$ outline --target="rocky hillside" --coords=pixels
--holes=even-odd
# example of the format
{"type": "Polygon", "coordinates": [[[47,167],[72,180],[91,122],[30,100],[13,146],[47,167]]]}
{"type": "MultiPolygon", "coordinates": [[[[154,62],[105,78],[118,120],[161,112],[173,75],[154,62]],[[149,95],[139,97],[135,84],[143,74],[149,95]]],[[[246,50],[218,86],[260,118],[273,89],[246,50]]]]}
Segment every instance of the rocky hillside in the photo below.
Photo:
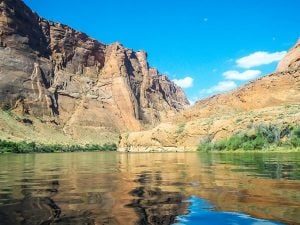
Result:
{"type": "Polygon", "coordinates": [[[289,70],[295,70],[299,69],[300,65],[300,38],[294,47],[293,47],[279,64],[277,70],[277,72],[283,72],[289,70]]]}
{"type": "MultiPolygon", "coordinates": [[[[147,126],[151,126],[170,116],[186,108],[189,104],[183,91],[166,77],[153,68],[149,67],[146,53],[142,51],[135,52],[117,43],[106,45],[97,41],[80,32],[59,23],[54,23],[41,18],[30,10],[21,0],[0,0],[0,106],[4,110],[32,121],[25,126],[31,125],[33,130],[39,134],[39,128],[47,124],[70,138],[78,140],[93,140],[117,137],[119,132],[137,131],[147,126]]],[[[1,127],[10,127],[6,120],[1,117],[1,127]]],[[[14,138],[15,134],[8,130],[5,136],[14,138]]],[[[21,135],[16,137],[22,139],[21,135]]]]}
{"type": "Polygon", "coordinates": [[[157,151],[174,150],[178,151],[191,150],[195,150],[198,144],[203,140],[208,139],[217,140],[226,138],[238,132],[251,129],[261,124],[268,124],[270,123],[279,125],[286,124],[300,124],[300,55],[299,41],[279,64],[278,71],[272,74],[256,80],[238,89],[228,93],[218,95],[199,101],[192,107],[180,113],[170,120],[161,124],[155,128],[150,130],[122,135],[120,146],[122,151],[157,151]]]}

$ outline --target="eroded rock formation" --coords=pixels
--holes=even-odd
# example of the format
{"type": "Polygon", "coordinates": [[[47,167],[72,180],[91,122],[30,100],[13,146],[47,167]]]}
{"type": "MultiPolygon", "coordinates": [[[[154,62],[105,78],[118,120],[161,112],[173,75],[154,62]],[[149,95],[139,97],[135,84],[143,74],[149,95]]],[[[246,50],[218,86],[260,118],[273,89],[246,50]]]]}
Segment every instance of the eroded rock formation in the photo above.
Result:
{"type": "Polygon", "coordinates": [[[118,43],[107,45],[101,43],[80,32],[59,23],[53,23],[41,18],[30,10],[21,0],[0,0],[0,104],[2,108],[10,109],[36,117],[46,118],[50,121],[55,121],[61,126],[65,133],[75,137],[102,134],[109,134],[141,129],[145,125],[152,125],[171,115],[183,109],[189,104],[183,91],[165,76],[160,74],[157,70],[149,67],[146,53],[141,51],[137,52],[126,48],[118,43]]]}

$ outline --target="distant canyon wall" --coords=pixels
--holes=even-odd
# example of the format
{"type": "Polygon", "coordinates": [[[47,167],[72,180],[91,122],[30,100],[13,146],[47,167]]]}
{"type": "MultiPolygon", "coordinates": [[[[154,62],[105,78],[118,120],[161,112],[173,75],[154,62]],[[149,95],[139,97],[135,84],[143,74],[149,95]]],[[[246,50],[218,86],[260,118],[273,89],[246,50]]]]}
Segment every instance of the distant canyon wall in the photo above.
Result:
{"type": "Polygon", "coordinates": [[[149,130],[122,135],[120,142],[120,151],[179,151],[196,150],[198,145],[203,141],[208,139],[213,141],[227,138],[239,132],[251,132],[256,127],[262,124],[272,124],[280,126],[295,125],[300,125],[300,62],[300,42],[298,42],[287,54],[278,65],[278,70],[274,73],[253,81],[233,91],[227,93],[216,95],[206,99],[198,101],[194,106],[180,112],[170,119],[149,130]]]}

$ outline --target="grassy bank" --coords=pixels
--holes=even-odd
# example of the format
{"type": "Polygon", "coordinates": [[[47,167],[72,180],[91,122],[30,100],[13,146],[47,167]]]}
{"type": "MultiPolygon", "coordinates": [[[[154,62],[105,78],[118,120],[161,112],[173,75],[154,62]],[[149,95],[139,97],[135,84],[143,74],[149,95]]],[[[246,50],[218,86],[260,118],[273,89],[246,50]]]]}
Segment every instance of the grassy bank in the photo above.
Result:
{"type": "Polygon", "coordinates": [[[117,145],[115,144],[93,145],[89,144],[85,145],[75,145],[45,144],[39,144],[32,142],[14,142],[10,141],[0,140],[0,153],[45,153],[66,152],[77,152],[98,151],[116,151],[117,149],[117,145]]]}
{"type": "Polygon", "coordinates": [[[282,127],[271,125],[261,125],[246,132],[242,132],[234,135],[230,138],[219,141],[213,141],[209,139],[209,138],[201,142],[197,149],[200,151],[264,151],[273,151],[298,150],[300,147],[300,126],[282,126],[282,127]]]}

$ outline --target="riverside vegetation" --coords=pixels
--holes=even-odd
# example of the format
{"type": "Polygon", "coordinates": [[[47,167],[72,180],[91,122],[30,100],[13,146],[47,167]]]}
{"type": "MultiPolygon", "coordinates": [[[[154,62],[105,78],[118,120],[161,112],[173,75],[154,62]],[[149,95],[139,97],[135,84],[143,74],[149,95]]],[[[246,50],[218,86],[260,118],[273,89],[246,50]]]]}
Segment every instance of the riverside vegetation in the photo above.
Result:
{"type": "Polygon", "coordinates": [[[261,125],[250,131],[238,133],[227,139],[215,142],[208,138],[200,143],[198,147],[198,151],[232,151],[241,150],[245,151],[262,150],[271,150],[283,148],[294,149],[300,149],[300,126],[289,126],[281,127],[273,125],[261,125]]]}
{"type": "Polygon", "coordinates": [[[117,145],[113,143],[113,144],[107,143],[109,144],[99,145],[93,144],[79,145],[75,145],[47,144],[38,144],[34,142],[24,142],[26,141],[19,142],[15,142],[3,140],[0,140],[0,153],[45,153],[66,152],[75,152],[96,151],[116,151],[117,149],[117,145]]]}

